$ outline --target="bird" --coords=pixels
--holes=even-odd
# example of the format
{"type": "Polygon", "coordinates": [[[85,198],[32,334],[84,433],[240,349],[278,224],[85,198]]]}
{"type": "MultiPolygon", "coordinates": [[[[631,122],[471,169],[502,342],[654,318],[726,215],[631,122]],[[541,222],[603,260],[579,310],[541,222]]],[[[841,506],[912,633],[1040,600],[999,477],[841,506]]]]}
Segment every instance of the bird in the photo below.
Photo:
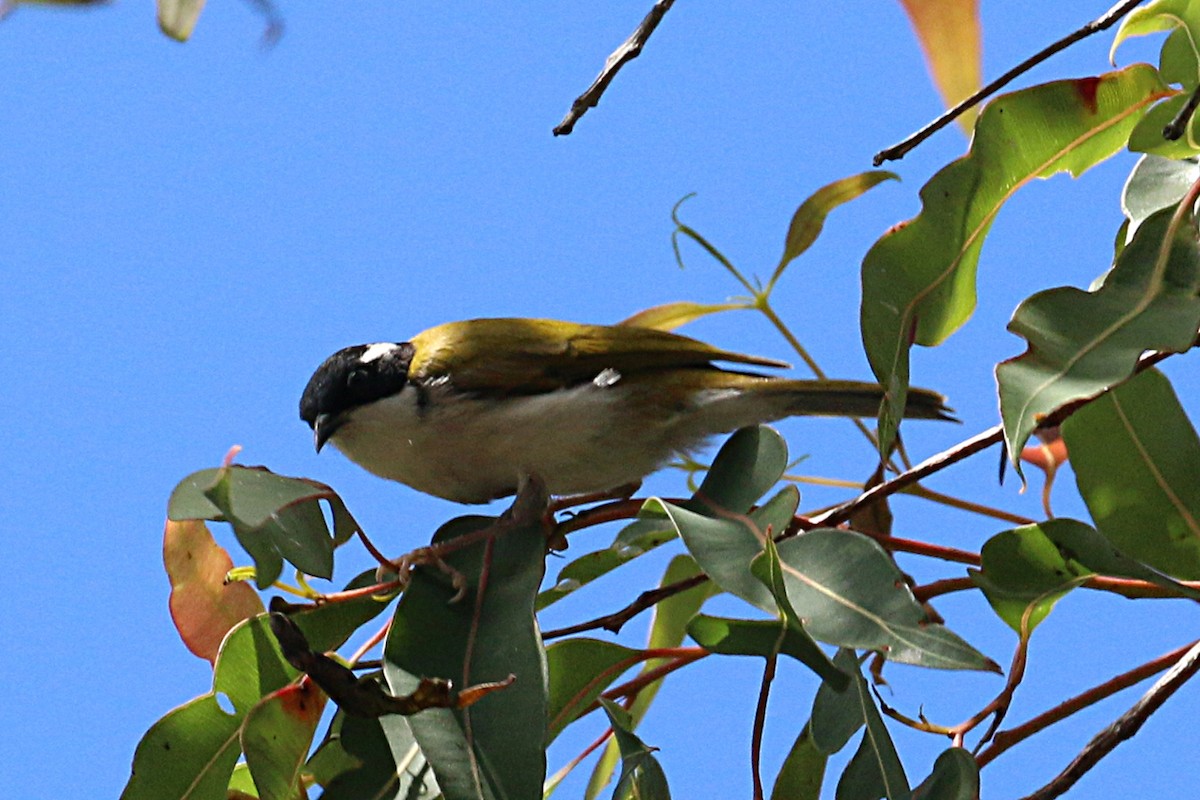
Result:
{"type": "MultiPolygon", "coordinates": [[[[305,386],[299,405],[300,417],[311,428],[317,452],[329,444],[367,471],[437,497],[465,504],[481,504],[515,494],[523,476],[538,475],[553,495],[566,496],[602,492],[637,483],[682,454],[692,453],[716,435],[797,415],[874,417],[885,394],[881,385],[857,381],[786,379],[756,370],[787,368],[786,362],[721,349],[690,337],[648,327],[584,324],[547,319],[487,318],[444,323],[424,331],[404,342],[382,342],[344,347],[322,362],[305,386]]],[[[952,420],[941,394],[916,387],[909,390],[905,417],[952,420]]]]}

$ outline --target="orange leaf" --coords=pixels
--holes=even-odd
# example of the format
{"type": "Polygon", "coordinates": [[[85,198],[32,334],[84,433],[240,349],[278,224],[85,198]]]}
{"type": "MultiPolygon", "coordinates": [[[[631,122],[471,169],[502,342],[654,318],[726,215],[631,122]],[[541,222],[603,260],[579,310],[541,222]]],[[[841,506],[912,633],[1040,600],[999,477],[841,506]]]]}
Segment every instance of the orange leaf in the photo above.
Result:
{"type": "Polygon", "coordinates": [[[264,606],[253,588],[242,582],[225,583],[225,576],[234,564],[227,552],[215,542],[203,521],[197,520],[167,521],[164,533],[163,558],[172,589],[169,601],[170,613],[183,642],[192,653],[211,662],[215,660],[220,645],[228,631],[239,622],[262,612],[264,606]]]}
{"type": "MultiPolygon", "coordinates": [[[[933,79],[947,107],[953,106],[976,91],[981,86],[981,38],[977,0],[900,0],[918,37],[933,79]]],[[[972,109],[957,119],[968,133],[973,125],[976,110],[972,109]]]]}

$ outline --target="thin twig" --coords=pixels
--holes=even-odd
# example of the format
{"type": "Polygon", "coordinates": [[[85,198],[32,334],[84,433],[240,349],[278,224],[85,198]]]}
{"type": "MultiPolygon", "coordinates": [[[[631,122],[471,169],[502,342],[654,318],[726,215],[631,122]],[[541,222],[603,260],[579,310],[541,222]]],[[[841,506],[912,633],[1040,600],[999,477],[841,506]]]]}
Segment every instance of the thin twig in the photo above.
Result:
{"type": "Polygon", "coordinates": [[[1110,679],[1086,691],[1067,700],[1020,725],[997,733],[992,743],[976,756],[977,765],[981,768],[1018,743],[1077,712],[1142,681],[1178,662],[1189,650],[1200,642],[1193,642],[1110,679]]]}
{"type": "Polygon", "coordinates": [[[1002,88],[1016,78],[1062,50],[1085,38],[1110,27],[1140,4],[1143,0],[1123,0],[1103,15],[1053,43],[1020,63],[955,106],[924,127],[901,142],[877,153],[872,160],[876,168],[886,161],[900,159],[934,133],[947,125],[967,110],[1002,88]]]}
{"type": "Polygon", "coordinates": [[[655,589],[645,591],[630,604],[618,611],[589,621],[571,626],[544,632],[542,637],[545,641],[591,630],[604,629],[617,634],[624,624],[642,611],[652,607],[663,600],[706,582],[709,577],[699,574],[655,589]]]}
{"type": "Polygon", "coordinates": [[[601,71],[593,83],[576,99],[563,119],[552,131],[555,136],[566,135],[571,133],[577,121],[591,108],[597,106],[600,98],[619,70],[629,61],[637,57],[663,17],[673,4],[675,0],[658,0],[628,39],[607,58],[601,71]]]}
{"type": "Polygon", "coordinates": [[[766,659],[754,719],[751,744],[751,762],[754,800],[765,800],[765,794],[761,771],[761,754],[766,715],[770,691],[777,667],[777,655],[788,629],[782,626],[774,650],[766,659]]]}
{"type": "Polygon", "coordinates": [[[1050,800],[1063,794],[1096,764],[1121,742],[1134,736],[1148,717],[1156,711],[1171,695],[1200,669],[1200,642],[1197,642],[1179,659],[1169,671],[1152,686],[1144,696],[1119,718],[1093,738],[1064,770],[1046,785],[1029,795],[1023,800],[1050,800]]]}
{"type": "Polygon", "coordinates": [[[1177,115],[1163,128],[1162,135],[1167,141],[1176,141],[1182,137],[1200,103],[1200,86],[1196,87],[1177,115]]]}
{"type": "Polygon", "coordinates": [[[855,498],[809,520],[815,527],[831,526],[847,520],[859,509],[881,498],[889,496],[946,467],[1000,442],[1003,437],[1003,429],[998,424],[932,457],[903,473],[862,493],[855,498]]]}

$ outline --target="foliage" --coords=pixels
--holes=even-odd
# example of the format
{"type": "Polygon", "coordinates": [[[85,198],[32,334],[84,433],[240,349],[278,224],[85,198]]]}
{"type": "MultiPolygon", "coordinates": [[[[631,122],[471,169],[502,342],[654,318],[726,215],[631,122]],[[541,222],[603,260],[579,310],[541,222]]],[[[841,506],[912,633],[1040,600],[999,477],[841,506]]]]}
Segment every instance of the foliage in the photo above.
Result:
{"type": "MultiPolygon", "coordinates": [[[[837,508],[800,513],[800,492],[787,478],[788,447],[771,428],[743,429],[726,441],[691,498],[616,500],[556,522],[550,542],[605,521],[627,520],[610,547],[573,558],[544,589],[547,500],[531,482],[504,516],[464,516],[445,523],[428,546],[394,561],[379,553],[330,486],[229,463],[185,477],[172,494],[164,553],[172,584],[171,614],[187,647],[213,662],[213,688],[158,720],[139,744],[125,798],[297,797],[320,786],[322,797],[529,798],[551,793],[578,760],[547,780],[546,747],[571,725],[600,725],[605,749],[586,792],[591,799],[614,783],[613,797],[669,797],[668,777],[638,728],[664,679],[704,658],[749,657],[763,660],[753,765],[757,796],[765,796],[758,756],[773,675],[782,655],[820,678],[809,719],[794,726],[795,743],[775,777],[773,797],[817,797],[828,781],[842,798],[969,798],[979,795],[980,768],[1017,741],[1043,731],[1061,716],[1042,715],[1015,729],[999,729],[1024,674],[1029,640],[1058,603],[1079,586],[1135,598],[1200,596],[1200,449],[1200,440],[1157,363],[1192,349],[1200,326],[1200,239],[1196,217],[1200,139],[1189,116],[1174,141],[1162,136],[1200,87],[1200,3],[1157,0],[1130,14],[1114,40],[1167,31],[1160,64],[1041,84],[996,97],[979,114],[970,151],[925,183],[919,216],[884,233],[863,259],[861,320],[864,349],[887,396],[875,431],[859,425],[887,465],[860,494],[837,508]],[[1039,287],[1015,312],[1009,330],[1027,340],[1027,351],[996,366],[1001,425],[912,470],[896,447],[914,346],[938,347],[964,325],[975,309],[978,257],[1003,203],[1031,180],[1084,171],[1124,148],[1145,153],[1121,198],[1126,218],[1112,264],[1091,288],[1039,287]],[[993,532],[977,553],[894,537],[886,498],[900,491],[920,493],[920,479],[1003,440],[1010,463],[1042,463],[1025,448],[1033,434],[1065,448],[1092,521],[1046,518],[993,532]],[[905,717],[876,693],[890,662],[944,670],[1003,671],[942,620],[929,602],[944,593],[977,590],[1018,638],[1002,691],[957,725],[905,717]],[[622,610],[562,631],[539,631],[537,613],[594,580],[671,543],[679,549],[660,585],[622,610]],[[885,720],[950,739],[949,747],[913,781],[906,772],[885,720]],[[360,540],[381,563],[332,595],[312,591],[305,576],[331,577],[343,547],[360,540]],[[227,584],[227,577],[298,594],[300,602],[271,601],[299,630],[291,644],[245,583],[227,584]],[[945,579],[915,586],[892,559],[901,550],[952,565],[945,579]],[[584,634],[616,630],[646,608],[655,608],[645,648],[630,647],[584,634]],[[229,523],[254,567],[237,569],[208,536],[203,520],[229,523]],[[345,663],[323,656],[386,611],[388,621],[345,663]],[[717,594],[741,600],[741,616],[717,616],[702,609],[717,594]],[[827,781],[829,757],[859,739],[840,776],[827,781]],[[296,569],[298,587],[279,583],[286,563],[296,569]],[[363,655],[382,641],[381,663],[363,664],[363,655]],[[322,710],[330,699],[339,707],[321,733],[322,710]]],[[[720,304],[683,301],[640,312],[626,323],[668,330],[706,315],[748,309],[762,313],[820,378],[824,374],[771,304],[773,290],[818,236],[828,214],[894,175],[875,171],[846,178],[816,191],[792,216],[778,265],[765,285],[749,278],[675,210],[677,254],[695,244],[728,270],[749,296],[720,304]]],[[[163,1],[159,20],[172,36],[187,38],[203,4],[163,1]]],[[[1068,714],[1126,684],[1118,676],[1065,706],[1068,714]]],[[[932,33],[924,43],[940,72],[949,64],[932,33]]],[[[918,24],[934,17],[916,0],[904,3],[918,24]]],[[[974,506],[989,519],[1014,516],[974,506]]],[[[947,93],[964,94],[943,74],[947,93]]]]}

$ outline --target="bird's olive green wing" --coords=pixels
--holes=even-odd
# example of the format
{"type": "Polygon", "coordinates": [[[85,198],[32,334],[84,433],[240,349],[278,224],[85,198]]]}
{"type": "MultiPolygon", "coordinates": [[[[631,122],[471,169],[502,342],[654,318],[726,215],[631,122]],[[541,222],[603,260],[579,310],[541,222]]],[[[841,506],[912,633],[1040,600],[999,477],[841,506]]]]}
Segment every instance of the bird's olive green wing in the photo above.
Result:
{"type": "Polygon", "coordinates": [[[716,361],[765,367],[787,367],[783,362],[723,350],[693,339],[663,331],[637,327],[590,325],[540,319],[479,319],[444,324],[423,332],[412,339],[416,352],[409,371],[410,379],[420,381],[448,378],[458,390],[487,394],[532,394],[585,383],[594,379],[602,370],[611,369],[623,375],[687,367],[705,367],[716,361]]]}

